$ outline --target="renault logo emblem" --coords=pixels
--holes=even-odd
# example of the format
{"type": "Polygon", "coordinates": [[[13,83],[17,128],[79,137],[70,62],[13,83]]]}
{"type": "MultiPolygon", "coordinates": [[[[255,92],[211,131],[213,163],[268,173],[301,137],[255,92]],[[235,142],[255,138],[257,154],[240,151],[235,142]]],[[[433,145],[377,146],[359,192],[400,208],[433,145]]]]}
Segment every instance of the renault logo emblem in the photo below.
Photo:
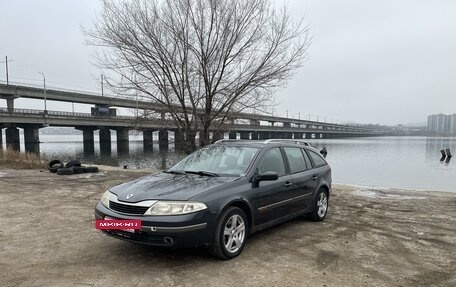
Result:
{"type": "Polygon", "coordinates": [[[131,199],[129,198],[133,197],[133,194],[128,194],[126,197],[126,199],[131,199]]]}

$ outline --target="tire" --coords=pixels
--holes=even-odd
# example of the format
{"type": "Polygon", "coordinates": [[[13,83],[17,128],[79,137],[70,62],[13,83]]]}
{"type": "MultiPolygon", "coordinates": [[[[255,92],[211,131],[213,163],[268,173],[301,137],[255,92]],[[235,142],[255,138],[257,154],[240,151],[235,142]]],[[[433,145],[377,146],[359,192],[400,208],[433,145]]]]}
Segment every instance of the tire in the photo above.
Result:
{"type": "Polygon", "coordinates": [[[64,166],[63,162],[60,160],[53,160],[49,162],[48,166],[48,170],[52,173],[56,173],[59,168],[63,168],[64,166]]]}
{"type": "Polygon", "coordinates": [[[98,167],[92,166],[88,166],[90,167],[84,167],[85,172],[88,173],[97,173],[99,171],[98,167]]]}
{"type": "Polygon", "coordinates": [[[218,221],[215,230],[211,246],[209,247],[209,251],[212,255],[224,260],[231,259],[239,255],[242,251],[245,245],[249,230],[248,221],[246,216],[242,209],[235,207],[229,207],[223,212],[218,221]],[[225,234],[225,230],[230,230],[230,234],[225,234]],[[233,219],[236,223],[235,227],[233,227],[233,219]],[[243,226],[243,229],[240,227],[243,226]]]}
{"type": "Polygon", "coordinates": [[[73,160],[71,160],[64,166],[67,168],[73,167],[76,166],[80,167],[81,166],[81,162],[77,159],[73,160]]]}
{"type": "Polygon", "coordinates": [[[57,174],[60,175],[70,175],[74,174],[74,173],[73,169],[69,168],[60,168],[57,170],[57,174]]]}
{"type": "Polygon", "coordinates": [[[329,202],[328,193],[324,188],[320,188],[318,191],[317,195],[313,203],[313,211],[309,213],[309,218],[313,221],[323,221],[326,217],[329,205],[329,202]]]}
{"type": "Polygon", "coordinates": [[[72,166],[71,169],[72,169],[74,174],[81,174],[85,173],[85,168],[81,166],[72,166]]]}

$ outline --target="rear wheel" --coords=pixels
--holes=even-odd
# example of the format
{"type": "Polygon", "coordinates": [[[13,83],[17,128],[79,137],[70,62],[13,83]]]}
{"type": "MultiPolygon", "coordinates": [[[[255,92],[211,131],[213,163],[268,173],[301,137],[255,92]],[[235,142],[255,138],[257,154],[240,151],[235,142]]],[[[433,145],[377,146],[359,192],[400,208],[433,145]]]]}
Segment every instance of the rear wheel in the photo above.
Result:
{"type": "Polygon", "coordinates": [[[239,255],[242,251],[245,245],[246,239],[248,232],[248,223],[246,215],[240,208],[234,207],[230,207],[224,211],[217,224],[210,249],[211,254],[222,259],[230,259],[239,255]]]}
{"type": "Polygon", "coordinates": [[[313,204],[314,206],[313,211],[309,213],[309,216],[311,220],[316,221],[323,221],[325,218],[327,213],[329,201],[328,200],[328,195],[327,191],[323,188],[320,188],[313,204]]]}

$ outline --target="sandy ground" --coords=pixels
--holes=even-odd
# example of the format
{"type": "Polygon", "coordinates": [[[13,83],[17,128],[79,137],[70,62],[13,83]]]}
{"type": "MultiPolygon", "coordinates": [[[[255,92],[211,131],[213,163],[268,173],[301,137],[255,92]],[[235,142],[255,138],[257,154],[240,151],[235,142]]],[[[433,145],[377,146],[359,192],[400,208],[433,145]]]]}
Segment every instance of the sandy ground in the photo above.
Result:
{"type": "Polygon", "coordinates": [[[323,223],[314,223],[302,218],[266,230],[250,237],[241,256],[231,261],[220,261],[209,256],[203,248],[170,250],[132,244],[111,238],[93,228],[93,208],[104,190],[116,184],[142,175],[141,173],[110,170],[98,174],[86,175],[58,176],[47,172],[0,169],[0,286],[261,286],[456,286],[456,194],[402,191],[398,190],[373,190],[342,186],[335,186],[328,216],[323,223]]]}

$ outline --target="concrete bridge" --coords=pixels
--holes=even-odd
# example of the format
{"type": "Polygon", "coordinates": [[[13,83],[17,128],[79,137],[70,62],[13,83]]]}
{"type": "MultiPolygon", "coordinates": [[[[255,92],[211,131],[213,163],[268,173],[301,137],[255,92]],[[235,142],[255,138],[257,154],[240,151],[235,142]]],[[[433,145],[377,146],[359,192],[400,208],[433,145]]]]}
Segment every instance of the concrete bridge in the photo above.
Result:
{"type": "MultiPolygon", "coordinates": [[[[116,131],[118,152],[128,152],[128,130],[139,130],[143,132],[144,151],[153,149],[153,132],[158,132],[158,142],[160,150],[168,150],[170,132],[174,134],[173,139],[176,150],[183,146],[184,137],[171,120],[166,120],[166,108],[160,105],[145,101],[137,101],[125,98],[103,97],[93,94],[61,90],[46,89],[46,100],[88,104],[94,106],[91,113],[76,113],[59,111],[23,109],[15,109],[14,100],[18,98],[26,98],[44,100],[44,90],[36,87],[0,84],[0,98],[5,98],[8,105],[4,108],[0,108],[0,144],[3,140],[2,129],[6,128],[6,144],[18,149],[20,145],[19,134],[19,128],[24,129],[25,150],[33,152],[39,152],[39,129],[46,126],[73,127],[83,132],[84,151],[89,154],[94,152],[94,131],[99,130],[100,151],[107,153],[111,153],[111,129],[116,131]],[[161,116],[156,118],[143,118],[116,115],[115,107],[134,108],[157,112],[161,116]],[[104,109],[105,113],[101,114],[96,111],[104,109]]],[[[290,138],[298,139],[307,138],[335,138],[361,136],[375,136],[382,135],[385,131],[372,129],[355,125],[346,125],[254,114],[242,113],[231,114],[236,121],[228,127],[226,132],[229,138],[251,139],[290,138]]],[[[214,139],[225,138],[225,133],[212,134],[214,139]]]]}

